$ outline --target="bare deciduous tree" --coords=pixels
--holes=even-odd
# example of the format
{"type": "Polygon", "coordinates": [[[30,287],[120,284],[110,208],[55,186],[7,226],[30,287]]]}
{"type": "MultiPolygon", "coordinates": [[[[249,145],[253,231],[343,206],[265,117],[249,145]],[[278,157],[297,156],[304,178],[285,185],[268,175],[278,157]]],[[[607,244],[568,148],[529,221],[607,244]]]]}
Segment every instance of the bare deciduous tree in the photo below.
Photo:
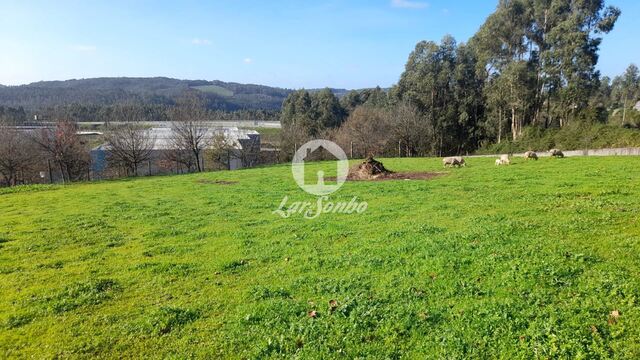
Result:
{"type": "MultiPolygon", "coordinates": [[[[189,150],[185,150],[172,148],[167,150],[163,151],[162,156],[166,163],[171,164],[176,167],[176,170],[181,172],[184,167],[186,172],[192,172],[197,169],[194,156],[192,154],[189,150]]],[[[173,142],[173,139],[170,140],[173,142]]]]}
{"type": "Polygon", "coordinates": [[[281,133],[280,144],[280,158],[279,160],[283,162],[291,160],[299,147],[313,138],[310,135],[306,124],[296,123],[287,125],[283,125],[281,133]]]}
{"type": "Polygon", "coordinates": [[[431,127],[427,125],[426,119],[422,118],[416,107],[404,102],[395,106],[391,111],[391,134],[395,143],[399,144],[399,150],[404,150],[405,156],[413,156],[425,153],[429,144],[433,139],[431,127]]]}
{"type": "Polygon", "coordinates": [[[202,101],[196,94],[188,92],[179,100],[177,105],[171,110],[172,132],[171,144],[175,151],[180,157],[191,156],[195,165],[195,169],[199,172],[203,171],[202,164],[202,153],[210,144],[212,139],[205,121],[207,116],[206,110],[202,101]]]}
{"type": "Polygon", "coordinates": [[[34,133],[32,139],[53,161],[59,169],[61,176],[63,182],[68,181],[74,181],[80,179],[86,174],[90,162],[89,153],[81,141],[77,133],[77,125],[71,121],[65,120],[57,121],[55,128],[46,128],[34,133]]]}
{"type": "Polygon", "coordinates": [[[357,107],[340,128],[336,136],[338,143],[346,149],[350,147],[350,143],[353,142],[356,149],[355,153],[364,157],[371,155],[381,155],[383,152],[390,138],[389,133],[390,133],[389,116],[388,112],[382,109],[364,106],[357,107]]]}
{"type": "Polygon", "coordinates": [[[104,138],[107,145],[108,160],[115,165],[124,167],[130,175],[138,176],[138,171],[140,164],[151,159],[154,146],[156,139],[151,135],[149,130],[140,127],[133,123],[126,123],[126,124],[112,129],[105,134],[104,138]]]}
{"type": "Polygon", "coordinates": [[[234,151],[234,147],[231,141],[223,134],[216,134],[212,139],[210,147],[210,158],[214,168],[219,170],[224,169],[230,169],[231,152],[234,151]]]}
{"type": "Polygon", "coordinates": [[[36,157],[35,151],[32,143],[24,134],[10,128],[0,126],[0,174],[2,177],[0,184],[5,184],[9,186],[14,186],[18,184],[20,176],[31,170],[33,164],[36,157]]]}

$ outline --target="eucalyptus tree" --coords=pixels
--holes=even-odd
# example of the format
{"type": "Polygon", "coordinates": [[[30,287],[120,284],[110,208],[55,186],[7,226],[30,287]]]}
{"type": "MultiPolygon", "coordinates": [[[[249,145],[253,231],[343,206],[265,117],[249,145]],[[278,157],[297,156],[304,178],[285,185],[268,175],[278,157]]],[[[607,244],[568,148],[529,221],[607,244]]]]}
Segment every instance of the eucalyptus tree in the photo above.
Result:
{"type": "Polygon", "coordinates": [[[635,64],[631,64],[626,70],[624,74],[622,75],[620,84],[621,86],[620,92],[621,102],[623,109],[623,114],[622,121],[624,125],[626,121],[627,108],[630,101],[633,106],[640,96],[640,81],[639,70],[635,64]]]}
{"type": "Polygon", "coordinates": [[[326,88],[313,95],[312,100],[313,113],[316,118],[314,121],[319,129],[330,128],[338,128],[345,119],[345,111],[340,104],[339,100],[331,90],[326,88]]]}
{"type": "MultiPolygon", "coordinates": [[[[546,117],[544,125],[556,121],[561,127],[579,111],[587,106],[590,97],[597,88],[599,75],[595,68],[602,36],[612,30],[621,11],[613,6],[605,7],[603,0],[585,1],[555,0],[501,0],[495,12],[487,20],[471,41],[477,51],[479,60],[478,69],[484,76],[487,85],[495,84],[494,80],[509,68],[512,83],[526,84],[530,89],[510,88],[510,113],[522,113],[522,118],[512,117],[512,129],[519,133],[512,134],[514,140],[520,136],[521,125],[540,124],[542,116],[546,117]],[[527,63],[526,67],[531,74],[524,77],[522,61],[527,63]],[[525,103],[513,100],[526,93],[525,103]]],[[[500,114],[500,110],[491,110],[500,114]]]]}

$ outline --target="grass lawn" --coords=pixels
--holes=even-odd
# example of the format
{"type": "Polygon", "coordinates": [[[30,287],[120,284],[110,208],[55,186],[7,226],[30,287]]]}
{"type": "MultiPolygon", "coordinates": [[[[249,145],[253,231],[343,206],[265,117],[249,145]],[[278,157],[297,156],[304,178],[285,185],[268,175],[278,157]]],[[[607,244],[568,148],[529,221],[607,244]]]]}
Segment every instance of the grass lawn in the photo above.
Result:
{"type": "MultiPolygon", "coordinates": [[[[0,191],[0,358],[114,357],[233,358],[403,358],[640,358],[640,157],[517,160],[510,167],[495,167],[493,158],[469,159],[467,168],[443,170],[448,174],[431,180],[347,182],[330,200],[347,202],[354,196],[369,203],[364,214],[324,214],[310,221],[295,215],[285,219],[273,214],[285,195],[292,201],[316,201],[294,184],[289,166],[62,186],[29,187],[0,191]]],[[[398,171],[443,171],[439,159],[382,159],[386,167],[398,171]]],[[[328,164],[312,164],[312,171],[328,164]]]]}

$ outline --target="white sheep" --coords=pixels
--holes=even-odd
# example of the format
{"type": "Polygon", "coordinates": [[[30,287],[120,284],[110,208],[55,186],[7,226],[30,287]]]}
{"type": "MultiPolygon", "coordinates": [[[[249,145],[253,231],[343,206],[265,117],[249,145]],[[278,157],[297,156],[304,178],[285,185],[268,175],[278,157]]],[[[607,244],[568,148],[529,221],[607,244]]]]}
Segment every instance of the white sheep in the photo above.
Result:
{"type": "Polygon", "coordinates": [[[508,155],[501,155],[501,157],[495,161],[496,166],[503,165],[510,165],[510,160],[508,155]]]}
{"type": "Polygon", "coordinates": [[[443,166],[445,167],[450,166],[448,167],[458,166],[458,167],[462,166],[466,166],[465,162],[463,158],[459,156],[455,156],[457,157],[449,157],[443,158],[443,166]]]}

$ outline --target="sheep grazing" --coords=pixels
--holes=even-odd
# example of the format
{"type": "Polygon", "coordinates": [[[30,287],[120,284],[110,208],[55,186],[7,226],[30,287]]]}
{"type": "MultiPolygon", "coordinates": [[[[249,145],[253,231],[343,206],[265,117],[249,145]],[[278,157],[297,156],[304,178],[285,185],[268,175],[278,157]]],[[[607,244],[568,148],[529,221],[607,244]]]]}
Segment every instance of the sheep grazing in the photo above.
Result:
{"type": "Polygon", "coordinates": [[[564,156],[563,152],[561,150],[557,149],[553,149],[549,150],[550,155],[553,157],[559,158],[563,158],[564,156]]]}
{"type": "Polygon", "coordinates": [[[443,165],[443,167],[459,165],[459,164],[455,158],[456,157],[447,157],[442,159],[443,165]]]}
{"type": "Polygon", "coordinates": [[[449,166],[450,167],[456,166],[460,167],[462,166],[466,166],[465,161],[462,157],[458,156],[454,157],[449,157],[443,158],[443,166],[445,167],[449,166]]]}
{"type": "Polygon", "coordinates": [[[496,163],[495,161],[496,166],[503,165],[510,165],[510,160],[508,155],[500,155],[502,156],[498,159],[496,159],[496,163]]]}
{"type": "Polygon", "coordinates": [[[526,151],[524,155],[525,159],[529,159],[538,160],[538,158],[537,154],[533,151],[526,151]]]}

